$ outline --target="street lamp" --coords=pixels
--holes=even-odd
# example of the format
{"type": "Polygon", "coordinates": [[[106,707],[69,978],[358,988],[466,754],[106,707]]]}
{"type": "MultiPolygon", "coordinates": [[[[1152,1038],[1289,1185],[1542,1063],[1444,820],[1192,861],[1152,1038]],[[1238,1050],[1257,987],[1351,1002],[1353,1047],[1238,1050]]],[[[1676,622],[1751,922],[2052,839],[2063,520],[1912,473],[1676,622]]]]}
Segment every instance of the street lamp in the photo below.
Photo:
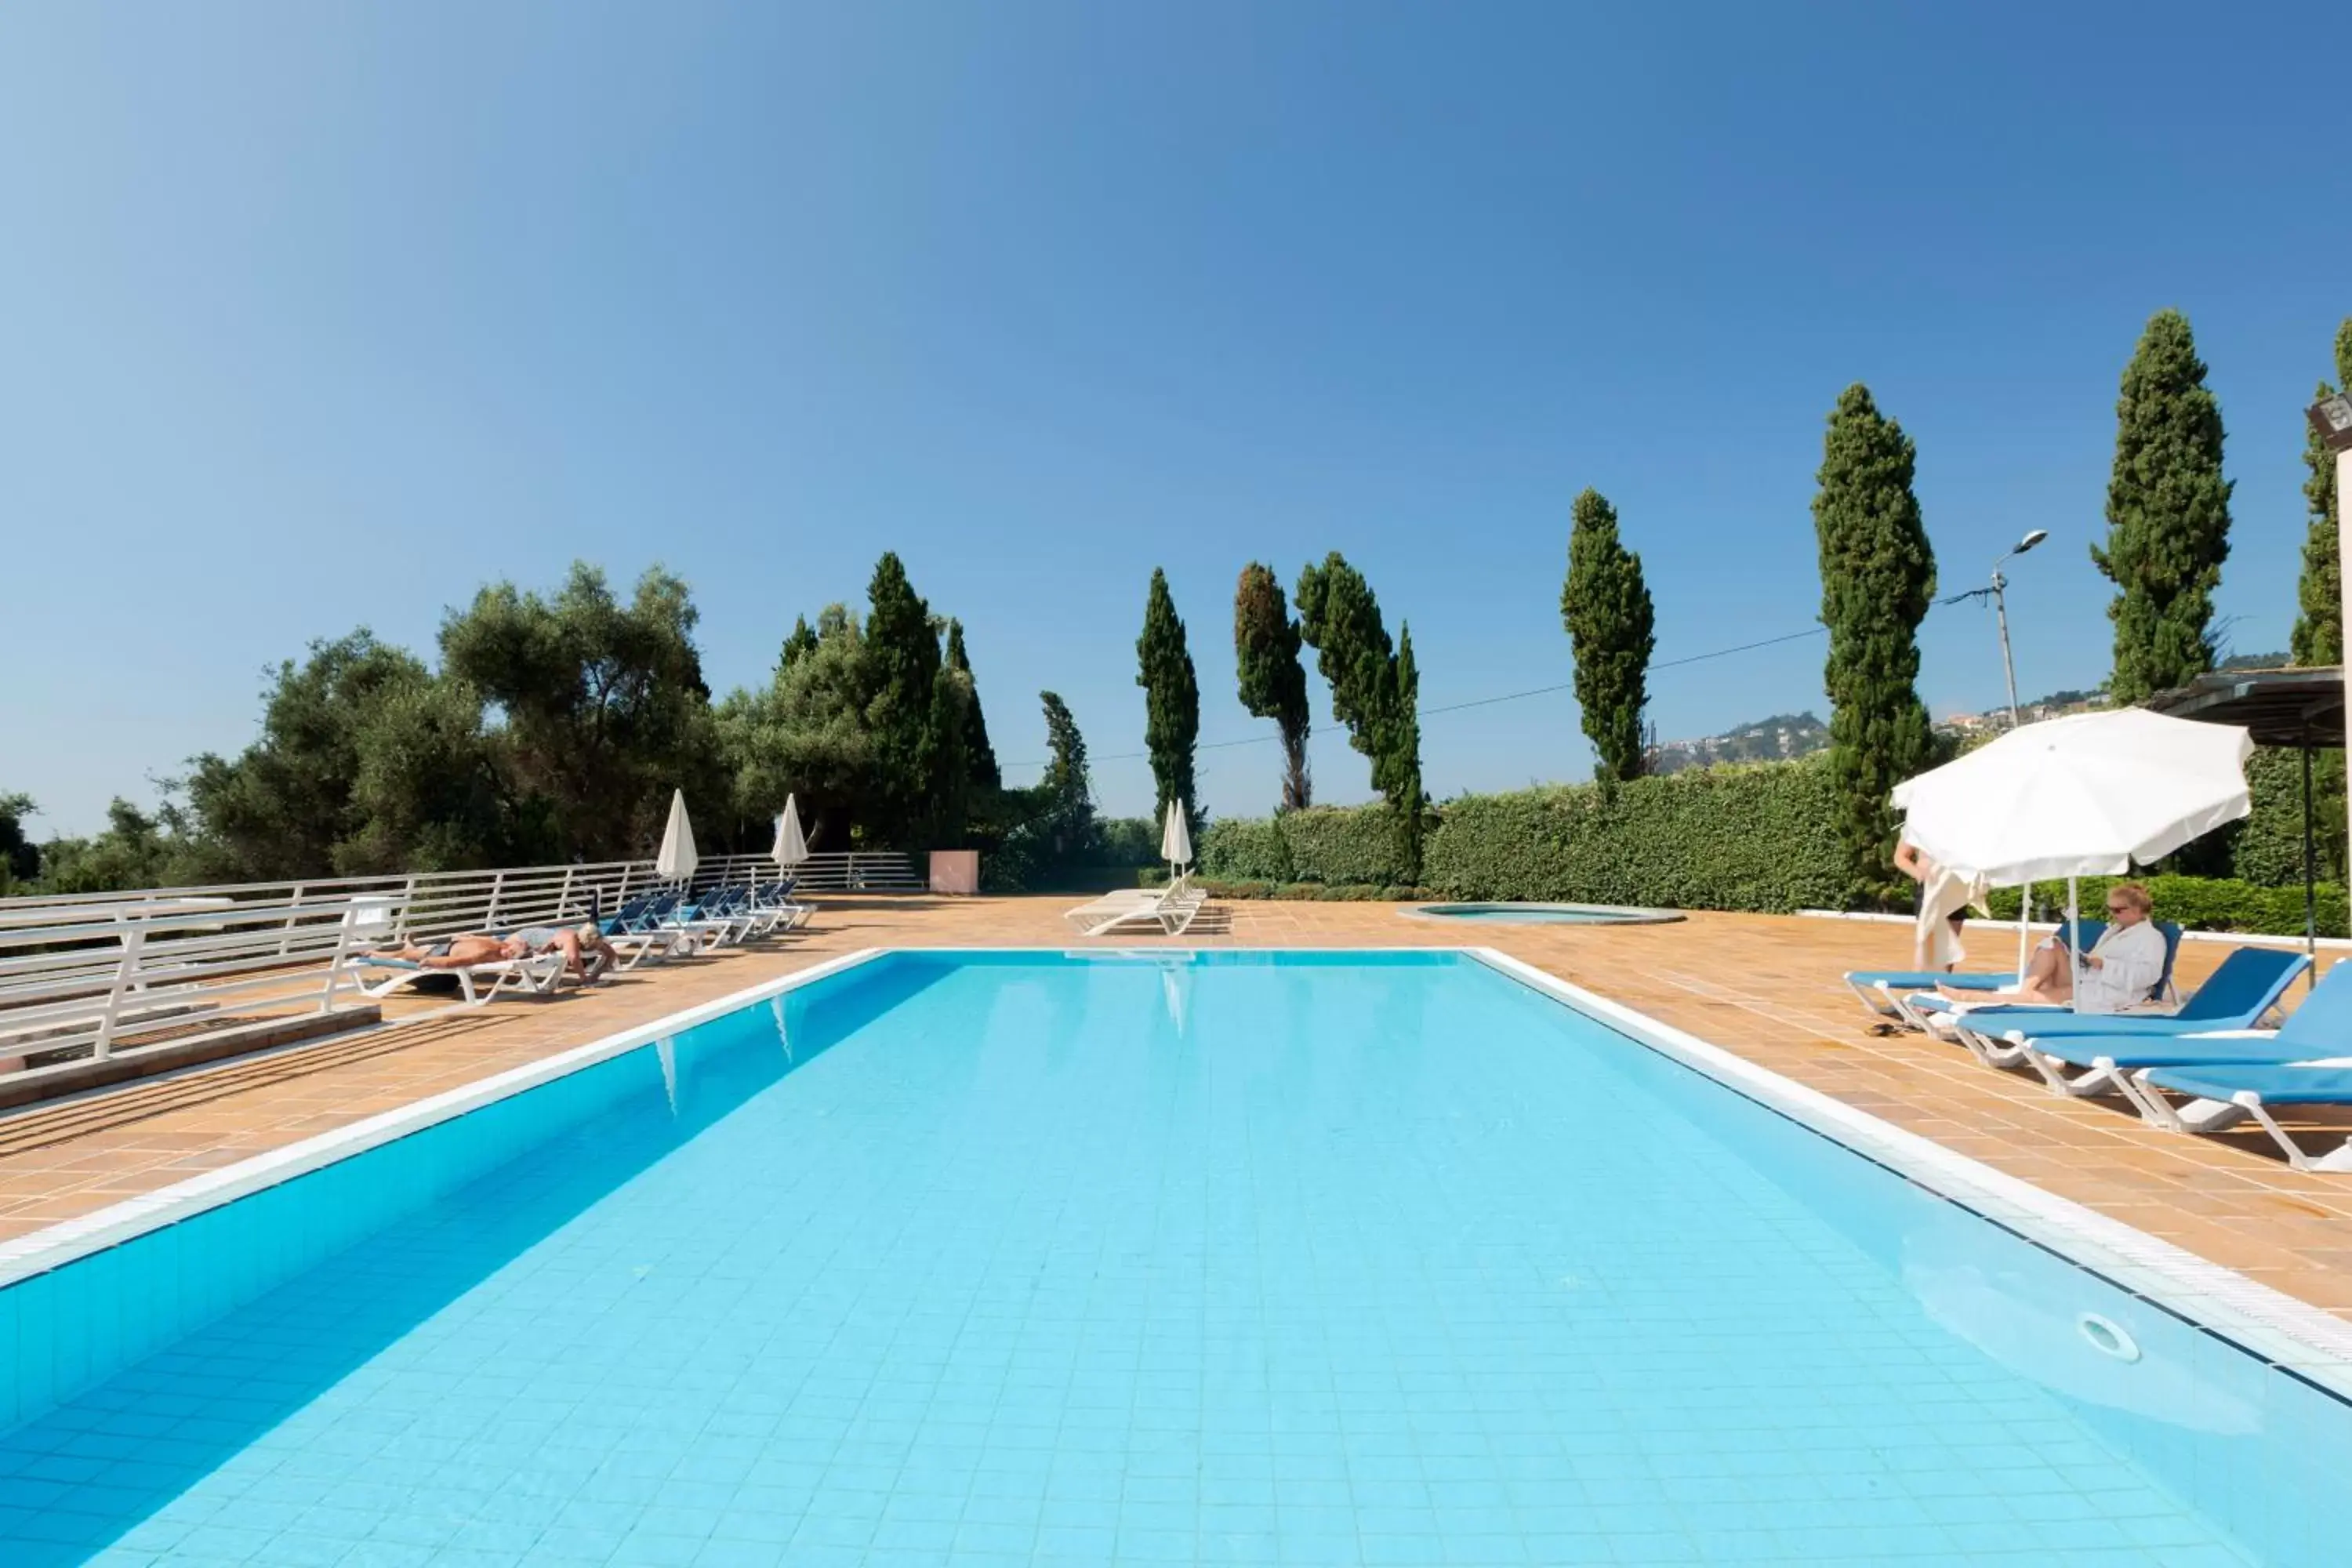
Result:
{"type": "MultiPolygon", "coordinates": [[[[2047,531],[2036,529],[2026,533],[2011,549],[1995,562],[1988,587],[1956,595],[1943,602],[1948,605],[1972,599],[1990,597],[1995,605],[2011,729],[2017,728],[2021,721],[2005,607],[2006,577],[2000,568],[2009,560],[2031,551],[2049,538],[2047,531]]],[[[2352,406],[2347,406],[2347,429],[2352,429],[2352,406]]]]}

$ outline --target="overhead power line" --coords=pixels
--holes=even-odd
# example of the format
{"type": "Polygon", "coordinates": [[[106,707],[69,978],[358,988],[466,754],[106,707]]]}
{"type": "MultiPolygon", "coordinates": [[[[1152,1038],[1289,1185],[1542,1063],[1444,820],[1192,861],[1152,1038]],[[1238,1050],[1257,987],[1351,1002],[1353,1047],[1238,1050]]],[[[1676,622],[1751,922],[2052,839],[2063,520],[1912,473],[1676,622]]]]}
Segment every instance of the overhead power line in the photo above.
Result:
{"type": "MultiPolygon", "coordinates": [[[[1817,626],[1803,630],[1674,659],[1655,662],[1648,667],[1653,671],[1674,668],[1825,635],[1827,627],[1817,626]]],[[[1540,687],[1422,709],[1419,716],[1424,718],[1571,690],[1572,680],[1540,687]]],[[[1195,751],[1218,750],[1276,742],[1280,738],[1278,732],[1199,743],[1195,751]]],[[[1089,763],[1148,759],[1150,752],[1139,751],[1135,752],[1089,755],[1089,763]]],[[[1042,768],[1048,764],[1041,762],[1002,764],[1007,768],[1042,768]]]]}

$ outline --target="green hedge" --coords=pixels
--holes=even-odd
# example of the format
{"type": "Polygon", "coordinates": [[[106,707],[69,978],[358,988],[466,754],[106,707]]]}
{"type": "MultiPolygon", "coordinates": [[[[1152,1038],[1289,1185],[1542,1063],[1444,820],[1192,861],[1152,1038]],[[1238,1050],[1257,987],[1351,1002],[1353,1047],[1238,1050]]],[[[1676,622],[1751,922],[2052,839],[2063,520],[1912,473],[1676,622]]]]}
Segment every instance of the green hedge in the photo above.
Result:
{"type": "MultiPolygon", "coordinates": [[[[2256,748],[2246,770],[2253,810],[2244,822],[2229,830],[2229,869],[2235,878],[2266,886],[2300,889],[2304,876],[2301,753],[2278,748],[2256,748]]],[[[2346,783],[2344,752],[2332,750],[2315,752],[2313,773],[2314,834],[2317,871],[2320,879],[2344,880],[2346,850],[2346,783]]]]}
{"type": "MultiPolygon", "coordinates": [[[[1833,829],[1827,770],[1817,758],[1797,762],[1695,770],[1616,786],[1579,785],[1461,797],[1444,805],[1424,842],[1423,882],[1446,898],[1579,901],[1768,911],[1844,905],[1849,889],[1833,829]]],[[[1287,813],[1271,819],[1219,821],[1202,839],[1202,871],[1210,879],[1385,887],[1399,883],[1394,818],[1384,805],[1287,813]]]]}
{"type": "MultiPolygon", "coordinates": [[[[2305,915],[2303,889],[2263,887],[2243,880],[2171,875],[2141,878],[2084,878],[2079,883],[2079,909],[2087,915],[2097,916],[2104,910],[2106,890],[2117,881],[2141,880],[2154,898],[2154,917],[2194,930],[2299,936],[2305,930],[2305,915]]],[[[2315,890],[2318,935],[2340,937],[2352,933],[2347,928],[2347,889],[2341,885],[2323,883],[2315,890]]],[[[2063,908],[2064,885],[2046,882],[2037,886],[2037,910],[2045,918],[2063,908]]],[[[2014,918],[2019,905],[2019,889],[1995,889],[1990,903],[1997,918],[2014,918]]]]}
{"type": "Polygon", "coordinates": [[[1448,804],[1425,852],[1423,879],[1453,898],[1576,901],[1676,908],[1784,912],[1805,907],[1841,907],[1849,900],[1850,882],[1835,832],[1832,786],[1824,758],[1698,769],[1605,787],[1593,784],[1464,798],[1448,804]]]}
{"type": "MultiPolygon", "coordinates": [[[[1838,840],[1825,756],[1695,770],[1606,787],[1591,784],[1460,797],[1442,806],[1424,841],[1423,882],[1443,898],[1615,903],[1650,907],[1782,912],[1808,907],[1847,908],[1853,894],[1838,840]]],[[[2294,752],[2260,749],[2248,768],[2255,811],[2212,856],[2237,879],[2167,875],[2149,879],[2161,914],[2195,929],[2294,934],[2302,931],[2300,762],[2294,752]]],[[[1385,888],[1397,882],[1395,819],[1384,805],[1289,812],[1271,818],[1216,820],[1199,837],[1202,877],[1213,884],[1263,884],[1268,890],[1219,896],[1323,897],[1330,889],[1385,888]]],[[[2315,758],[2323,877],[2343,864],[2342,753],[2315,758]]],[[[2344,934],[2346,905],[2339,872],[2317,895],[2322,934],[2344,934]]],[[[2104,897],[2105,880],[2084,883],[2086,908],[2104,897]]],[[[2014,892],[1996,896],[1996,907],[2015,911],[2014,892]]]]}

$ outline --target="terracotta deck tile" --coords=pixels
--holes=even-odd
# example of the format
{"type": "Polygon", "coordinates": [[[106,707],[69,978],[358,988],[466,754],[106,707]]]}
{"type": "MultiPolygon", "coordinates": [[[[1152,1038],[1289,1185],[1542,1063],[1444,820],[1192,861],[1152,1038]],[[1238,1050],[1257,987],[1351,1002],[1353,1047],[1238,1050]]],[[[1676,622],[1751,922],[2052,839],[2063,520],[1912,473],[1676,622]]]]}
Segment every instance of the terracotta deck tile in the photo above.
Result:
{"type": "MultiPolygon", "coordinates": [[[[2157,1132],[2106,1103],[2057,1099],[2029,1077],[1987,1070],[1955,1047],[1900,1033],[1881,1034],[1837,978],[1846,969],[1908,964],[1907,926],[1703,913],[1674,927],[1481,927],[1457,932],[1376,904],[1244,902],[1213,907],[1187,943],[1255,946],[1492,946],[1920,1134],[2352,1319],[2352,1177],[2295,1173],[2255,1138],[2196,1139],[2157,1132]]],[[[393,1004],[385,1027],[0,1115],[0,1238],[362,1119],[847,952],[872,946],[1071,946],[1059,899],[909,900],[834,900],[808,932],[785,944],[631,973],[588,992],[456,1014],[415,998],[393,1004]]],[[[2180,955],[2184,984],[2209,973],[2228,950],[2218,942],[2189,942],[2180,955]]],[[[2304,1122],[2320,1146],[2352,1131],[2352,1116],[2317,1115],[2304,1122]]],[[[1978,958],[1997,965],[2010,949],[1989,932],[1978,958]]]]}

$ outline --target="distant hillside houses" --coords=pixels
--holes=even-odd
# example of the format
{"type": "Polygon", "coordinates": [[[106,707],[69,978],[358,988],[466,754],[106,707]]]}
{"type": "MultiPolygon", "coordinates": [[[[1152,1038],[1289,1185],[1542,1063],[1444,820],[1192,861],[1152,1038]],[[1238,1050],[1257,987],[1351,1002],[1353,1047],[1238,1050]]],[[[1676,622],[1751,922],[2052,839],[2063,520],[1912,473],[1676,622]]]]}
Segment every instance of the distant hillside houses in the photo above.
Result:
{"type": "Polygon", "coordinates": [[[1828,726],[1812,712],[1769,716],[1715,736],[1658,742],[1654,748],[1649,771],[1663,774],[1717,763],[1770,761],[1800,757],[1824,749],[1829,743],[1828,726]]]}
{"type": "MultiPolygon", "coordinates": [[[[1649,771],[1659,774],[1720,763],[1769,761],[1800,757],[1826,749],[1829,743],[1828,726],[1811,711],[1772,716],[1705,738],[1652,742],[1649,771]]],[[[2020,705],[2020,719],[2029,723],[2108,706],[2107,692],[2103,689],[2057,690],[2020,705]]],[[[2008,729],[2009,712],[2005,704],[1980,711],[1955,713],[1935,722],[1937,731],[1956,738],[1976,739],[2008,729]]],[[[2217,668],[2227,670],[2283,668],[2290,662],[2286,653],[2235,655],[2221,660],[2217,668]]]]}

